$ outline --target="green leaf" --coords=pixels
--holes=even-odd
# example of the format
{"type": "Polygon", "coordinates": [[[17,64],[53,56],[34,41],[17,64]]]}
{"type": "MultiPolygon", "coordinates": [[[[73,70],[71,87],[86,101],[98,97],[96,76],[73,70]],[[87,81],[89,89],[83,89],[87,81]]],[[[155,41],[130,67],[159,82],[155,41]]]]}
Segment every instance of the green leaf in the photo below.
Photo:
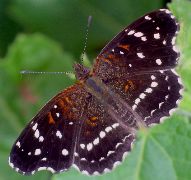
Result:
{"type": "Polygon", "coordinates": [[[1,0],[0,3],[0,36],[0,57],[3,57],[6,53],[7,49],[9,45],[14,39],[17,33],[22,30],[21,26],[15,22],[8,16],[7,15],[7,8],[10,2],[6,0],[1,0]]]}
{"type": "Polygon", "coordinates": [[[9,50],[4,60],[6,65],[7,72],[11,75],[13,79],[18,80],[20,80],[20,71],[22,70],[39,71],[68,71],[72,69],[72,65],[73,63],[71,60],[72,57],[67,54],[63,54],[63,51],[59,45],[54,41],[41,34],[36,33],[38,34],[28,35],[22,34],[17,37],[15,41],[9,48],[9,50]]]}
{"type": "Polygon", "coordinates": [[[175,0],[167,6],[169,6],[169,7],[177,18],[180,24],[180,32],[178,36],[177,43],[178,48],[179,48],[181,53],[180,60],[180,64],[178,68],[178,71],[183,81],[184,87],[185,85],[184,91],[185,91],[183,100],[180,106],[181,106],[182,109],[191,111],[190,103],[191,87],[191,83],[190,79],[191,75],[191,50],[190,52],[191,46],[191,14],[190,16],[191,8],[191,2],[187,0],[175,0]]]}
{"type": "Polygon", "coordinates": [[[117,5],[115,0],[95,1],[92,0],[88,1],[83,0],[81,1],[73,0],[75,1],[67,0],[42,1],[30,0],[25,1],[21,0],[13,0],[9,7],[9,12],[12,18],[27,30],[35,32],[41,32],[46,34],[60,42],[66,50],[68,50],[79,57],[80,53],[83,51],[85,31],[88,16],[92,14],[93,22],[90,28],[90,36],[87,47],[95,53],[98,47],[100,48],[118,32],[124,27],[128,25],[132,20],[144,14],[145,13],[163,6],[163,0],[152,1],[138,0],[118,0],[117,5]],[[136,11],[134,8],[131,7],[136,7],[136,11]]]}

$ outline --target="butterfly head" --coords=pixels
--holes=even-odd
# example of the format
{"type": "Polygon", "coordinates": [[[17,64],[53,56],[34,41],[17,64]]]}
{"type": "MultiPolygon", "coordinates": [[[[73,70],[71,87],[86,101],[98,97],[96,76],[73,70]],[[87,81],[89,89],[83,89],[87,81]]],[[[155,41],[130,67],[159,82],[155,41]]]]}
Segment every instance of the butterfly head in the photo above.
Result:
{"type": "Polygon", "coordinates": [[[76,79],[80,80],[84,80],[88,78],[90,73],[90,72],[89,68],[86,67],[81,64],[77,63],[75,64],[74,64],[73,68],[74,68],[76,79]]]}

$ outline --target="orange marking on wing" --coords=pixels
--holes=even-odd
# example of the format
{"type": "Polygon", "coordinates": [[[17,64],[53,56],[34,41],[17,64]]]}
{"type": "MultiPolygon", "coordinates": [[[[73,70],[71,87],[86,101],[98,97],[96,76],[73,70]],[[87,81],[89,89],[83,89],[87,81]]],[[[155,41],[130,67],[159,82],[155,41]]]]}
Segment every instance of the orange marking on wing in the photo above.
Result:
{"type": "Polygon", "coordinates": [[[135,87],[132,81],[130,80],[128,80],[129,83],[131,88],[134,89],[135,87]]]}
{"type": "Polygon", "coordinates": [[[108,58],[113,59],[115,59],[115,56],[113,54],[109,54],[108,57],[108,58]]]}
{"type": "Polygon", "coordinates": [[[61,109],[62,107],[62,114],[65,118],[72,119],[74,120],[75,118],[74,117],[74,113],[72,111],[73,105],[72,107],[73,104],[71,100],[70,101],[69,97],[64,97],[62,101],[62,99],[59,99],[58,104],[61,109]]]}
{"type": "Polygon", "coordinates": [[[65,105],[62,99],[59,99],[58,104],[60,107],[64,107],[65,105]]]}
{"type": "Polygon", "coordinates": [[[66,97],[64,98],[67,103],[71,105],[73,104],[71,100],[70,101],[69,97],[66,97]]]}
{"type": "Polygon", "coordinates": [[[98,118],[95,116],[94,116],[89,119],[92,121],[96,121],[98,118]]]}
{"type": "Polygon", "coordinates": [[[51,112],[48,112],[48,118],[49,124],[55,124],[55,122],[51,114],[51,112]]]}
{"type": "Polygon", "coordinates": [[[110,60],[106,58],[102,58],[102,60],[110,64],[111,65],[113,64],[109,61],[110,60]]]}
{"type": "Polygon", "coordinates": [[[129,79],[125,85],[124,90],[125,88],[125,92],[128,92],[129,89],[135,89],[135,87],[132,81],[130,80],[129,79]]]}
{"type": "Polygon", "coordinates": [[[129,50],[129,47],[131,46],[127,45],[118,45],[118,47],[128,50],[129,50]]]}
{"type": "Polygon", "coordinates": [[[89,119],[87,119],[86,122],[89,126],[93,127],[97,126],[97,123],[91,122],[91,120],[89,119]]]}
{"type": "Polygon", "coordinates": [[[129,88],[129,85],[127,83],[125,86],[125,92],[127,92],[129,88]]]}

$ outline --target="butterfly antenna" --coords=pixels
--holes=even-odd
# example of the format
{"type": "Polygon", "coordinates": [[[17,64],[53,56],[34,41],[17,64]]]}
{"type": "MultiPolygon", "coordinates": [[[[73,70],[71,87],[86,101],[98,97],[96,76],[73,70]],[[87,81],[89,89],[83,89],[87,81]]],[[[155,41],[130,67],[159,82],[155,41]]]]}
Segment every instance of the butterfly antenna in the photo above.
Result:
{"type": "Polygon", "coordinates": [[[21,75],[28,74],[70,74],[74,72],[53,72],[39,71],[33,71],[25,70],[21,70],[20,73],[21,75]]]}
{"type": "Polygon", "coordinates": [[[83,64],[83,62],[84,58],[87,45],[88,37],[89,29],[91,24],[92,18],[92,16],[90,16],[89,15],[88,20],[86,31],[85,40],[83,52],[81,58],[81,64],[83,64]]]}
{"type": "Polygon", "coordinates": [[[74,73],[69,71],[67,72],[61,72],[57,71],[59,72],[54,72],[40,71],[32,71],[26,70],[22,70],[20,71],[21,77],[24,75],[42,75],[47,74],[51,75],[49,74],[54,75],[62,75],[62,74],[66,75],[71,78],[73,79],[74,77],[74,73]]]}

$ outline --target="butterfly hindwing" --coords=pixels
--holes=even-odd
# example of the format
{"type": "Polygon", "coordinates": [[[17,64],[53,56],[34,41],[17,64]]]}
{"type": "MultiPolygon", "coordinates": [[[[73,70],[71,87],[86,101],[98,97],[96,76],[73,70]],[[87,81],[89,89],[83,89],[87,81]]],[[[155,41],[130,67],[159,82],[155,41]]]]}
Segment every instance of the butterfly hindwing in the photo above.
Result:
{"type": "Polygon", "coordinates": [[[117,94],[128,104],[131,106],[132,110],[138,112],[145,124],[148,126],[154,123],[160,123],[161,117],[169,116],[171,111],[176,108],[181,97],[181,93],[182,87],[179,77],[174,70],[167,70],[165,71],[160,71],[152,72],[145,74],[140,74],[129,76],[124,77],[119,79],[111,79],[107,81],[106,85],[117,94]]]}
{"type": "Polygon", "coordinates": [[[94,175],[109,171],[116,165],[123,160],[125,156],[131,149],[131,145],[134,140],[134,135],[130,133],[116,122],[114,120],[106,111],[104,106],[92,96],[89,102],[87,107],[86,112],[83,117],[85,118],[79,134],[79,140],[76,147],[76,155],[74,163],[76,168],[76,165],[79,170],[86,174],[94,175]]]}

